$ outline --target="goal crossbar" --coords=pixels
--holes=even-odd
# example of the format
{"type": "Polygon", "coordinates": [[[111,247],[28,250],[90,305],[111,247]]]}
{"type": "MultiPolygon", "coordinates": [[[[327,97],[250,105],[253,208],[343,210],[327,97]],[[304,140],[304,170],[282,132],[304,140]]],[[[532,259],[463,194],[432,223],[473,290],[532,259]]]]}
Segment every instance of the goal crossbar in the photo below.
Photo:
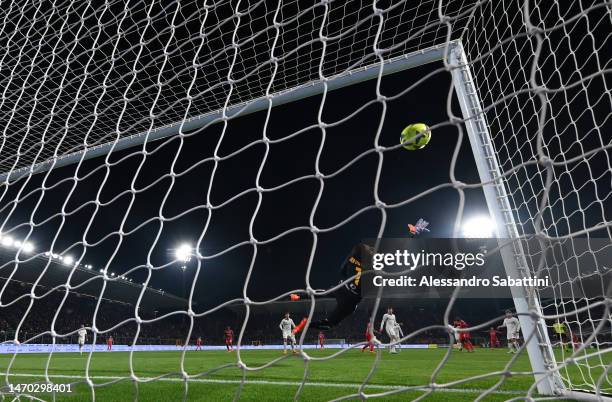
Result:
{"type": "MultiPolygon", "coordinates": [[[[196,131],[223,119],[224,109],[218,109],[200,115],[147,131],[141,132],[112,141],[60,156],[7,172],[0,172],[0,183],[16,180],[26,175],[41,173],[53,169],[78,163],[81,159],[85,160],[98,157],[176,135],[180,132],[185,133],[196,131]]],[[[326,83],[328,92],[377,78],[381,69],[380,62],[346,71],[329,78],[325,82],[321,80],[312,81],[270,95],[273,107],[297,101],[306,98],[319,95],[324,92],[326,83]]],[[[383,76],[403,71],[426,64],[443,60],[445,52],[448,48],[453,46],[459,41],[451,41],[447,43],[426,48],[389,59],[384,60],[382,72],[383,76]]],[[[235,118],[258,112],[269,107],[268,97],[262,96],[255,99],[230,105],[225,108],[225,115],[229,118],[235,118]]]]}

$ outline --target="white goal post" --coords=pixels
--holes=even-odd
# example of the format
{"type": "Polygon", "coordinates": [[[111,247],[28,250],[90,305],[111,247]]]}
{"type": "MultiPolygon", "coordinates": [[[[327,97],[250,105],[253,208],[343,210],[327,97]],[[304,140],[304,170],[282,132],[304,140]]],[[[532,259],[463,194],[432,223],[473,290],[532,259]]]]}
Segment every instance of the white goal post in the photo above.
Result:
{"type": "MultiPolygon", "coordinates": [[[[458,42],[449,47],[449,62],[452,73],[454,87],[457,93],[470,143],[475,159],[481,182],[486,183],[483,188],[490,213],[496,223],[498,236],[503,239],[511,239],[520,237],[511,208],[494,148],[493,143],[474,81],[462,44],[458,42]]],[[[544,395],[563,395],[566,391],[559,375],[553,352],[544,321],[538,317],[534,319],[531,313],[542,314],[536,289],[512,287],[513,298],[527,345],[528,352],[539,392],[544,395]]],[[[501,248],[500,252],[506,273],[511,277],[516,278],[530,277],[531,275],[521,244],[517,242],[501,248]]],[[[499,245],[503,246],[504,240],[499,245]]]]}
{"type": "MultiPolygon", "coordinates": [[[[456,180],[451,169],[450,187],[463,194],[464,188],[482,188],[491,217],[496,222],[505,272],[513,278],[565,270],[585,253],[596,259],[598,250],[594,247],[578,254],[573,247],[575,238],[612,240],[612,157],[612,91],[609,83],[612,16],[612,3],[602,0],[566,6],[563,2],[501,1],[439,1],[357,2],[346,9],[337,2],[325,0],[306,6],[280,0],[276,2],[173,2],[165,7],[154,1],[69,4],[54,1],[50,7],[13,2],[0,11],[0,83],[5,83],[0,104],[1,153],[0,168],[0,206],[8,211],[2,218],[0,233],[11,233],[11,217],[32,177],[98,157],[110,169],[109,155],[128,150],[147,156],[146,144],[203,132],[210,126],[258,112],[268,113],[260,141],[269,147],[266,129],[271,108],[320,95],[322,110],[327,93],[375,79],[379,91],[381,78],[431,63],[433,73],[451,77],[447,115],[437,126],[451,125],[467,135],[481,182],[466,184],[456,180]],[[567,242],[570,253],[552,261],[525,247],[519,240],[534,234],[540,239],[567,242]]],[[[569,289],[595,281],[603,289],[598,299],[567,292],[568,283],[555,283],[549,288],[513,288],[513,298],[535,381],[527,396],[555,396],[585,400],[607,400],[612,391],[610,356],[612,352],[610,272],[586,269],[570,280],[569,289]],[[564,321],[583,345],[568,353],[551,338],[553,324],[564,321]],[[540,297],[546,289],[555,295],[551,298],[540,297]]],[[[2,267],[13,276],[22,260],[19,252],[13,264],[2,267]]],[[[371,148],[382,160],[385,147],[378,145],[378,132],[371,148]]],[[[212,177],[204,208],[211,210],[212,177]]],[[[26,225],[32,234],[36,204],[26,225]]],[[[426,79],[405,83],[406,93],[426,79]]],[[[262,187],[258,177],[252,187],[261,198],[262,187]]],[[[376,196],[376,207],[385,213],[387,205],[376,196]]],[[[262,243],[253,236],[252,221],[249,234],[254,248],[262,243]]],[[[377,92],[374,100],[384,105],[389,99],[377,92]]],[[[248,315],[250,308],[245,286],[243,303],[248,315]]],[[[220,139],[212,157],[217,169],[220,139]]],[[[317,127],[324,131],[327,125],[318,114],[317,127]]],[[[196,255],[198,267],[211,255],[196,255]]],[[[309,228],[317,240],[318,229],[311,220],[309,228]]],[[[497,391],[504,379],[481,395],[497,391]]],[[[248,321],[236,335],[238,346],[248,321]]],[[[314,293],[307,276],[305,292],[314,293]]],[[[316,179],[324,182],[317,163],[316,179]]],[[[122,226],[111,232],[124,235],[122,226]]],[[[104,281],[115,280],[103,272],[104,281]]],[[[420,390],[434,390],[429,383],[420,390]]]]}

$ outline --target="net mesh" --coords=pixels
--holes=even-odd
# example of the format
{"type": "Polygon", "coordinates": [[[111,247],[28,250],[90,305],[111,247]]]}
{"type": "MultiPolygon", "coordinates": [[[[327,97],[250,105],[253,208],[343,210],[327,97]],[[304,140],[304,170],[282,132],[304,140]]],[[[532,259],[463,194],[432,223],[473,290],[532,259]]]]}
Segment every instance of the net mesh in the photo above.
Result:
{"type": "MultiPolygon", "coordinates": [[[[605,73],[610,63],[609,44],[610,5],[577,3],[570,5],[558,3],[548,5],[532,4],[528,7],[517,2],[502,2],[475,9],[478,30],[466,31],[465,41],[472,64],[483,104],[493,106],[485,113],[502,172],[511,172],[506,178],[506,185],[519,236],[539,232],[558,239],[564,250],[540,263],[541,254],[524,249],[531,271],[557,278],[551,286],[554,296],[542,300],[542,308],[550,317],[546,322],[551,331],[556,323],[563,323],[567,333],[550,336],[554,346],[559,346],[564,358],[568,358],[565,345],[575,336],[578,344],[587,343],[604,352],[611,347],[610,337],[604,334],[611,323],[609,312],[603,314],[596,304],[609,299],[610,274],[605,266],[598,266],[595,256],[606,247],[605,243],[589,242],[587,247],[575,245],[575,239],[610,238],[610,137],[607,133],[610,128],[610,92],[605,73]],[[586,281],[599,290],[594,297],[588,297],[584,290],[586,281]],[[478,40],[478,32],[487,32],[490,36],[487,41],[478,40]],[[539,164],[526,165],[526,161],[539,161],[539,164]],[[555,161],[551,167],[545,163],[548,159],[555,161]],[[591,336],[603,330],[602,336],[591,336]]],[[[580,376],[572,377],[566,367],[560,370],[563,378],[570,388],[594,391],[598,383],[610,392],[610,379],[598,378],[592,367],[609,368],[609,363],[600,355],[577,363],[580,376]]]]}
{"type": "MultiPolygon", "coordinates": [[[[197,241],[193,275],[184,286],[188,297],[183,307],[168,315],[187,319],[189,340],[196,321],[227,305],[242,305],[246,312],[236,339],[239,347],[246,334],[252,304],[272,303],[300,289],[311,298],[331,292],[313,290],[314,263],[328,235],[346,230],[354,220],[373,213],[367,229],[351,241],[386,235],[394,210],[414,205],[427,195],[449,189],[463,198],[466,186],[455,177],[456,154],[449,154],[444,183],[414,185],[408,192],[380,194],[385,184],[384,166],[399,148],[396,136],[388,142],[383,129],[396,104],[416,93],[432,79],[450,80],[453,65],[441,63],[426,74],[396,82],[390,92],[379,66],[404,55],[462,40],[499,165],[518,236],[537,233],[564,242],[566,255],[542,263],[540,255],[526,248],[524,257],[532,271],[561,272],[582,255],[594,255],[600,250],[572,251],[574,239],[610,238],[612,199],[610,148],[612,97],[607,80],[610,67],[612,4],[604,1],[551,2],[483,1],[270,2],[264,1],[204,1],[11,2],[0,9],[0,80],[3,90],[0,105],[0,170],[4,173],[0,199],[3,238],[20,239],[17,254],[0,267],[4,283],[0,293],[0,312],[22,307],[11,343],[34,343],[46,334],[54,344],[76,334],[77,326],[59,332],[57,325],[73,292],[95,283],[96,302],[88,328],[94,340],[122,327],[134,326],[134,344],[145,326],[163,322],[168,317],[146,317],[138,310],[153,280],[173,265],[159,256],[165,238],[189,218],[197,241]],[[303,278],[291,291],[256,301],[252,284],[268,246],[299,233],[306,235],[298,241],[309,252],[303,278]],[[240,293],[209,309],[198,310],[196,283],[206,276],[205,267],[243,247],[252,252],[241,264],[240,293]],[[274,124],[276,94],[314,82],[322,82],[322,95],[304,103],[313,111],[310,123],[297,126],[274,124]],[[130,283],[132,276],[141,282],[131,317],[100,325],[101,307],[113,283],[130,283]],[[362,148],[347,160],[326,152],[348,120],[360,121],[361,110],[375,107],[362,148]],[[339,77],[363,68],[375,69],[377,76],[365,99],[334,98],[328,87],[339,77]],[[341,202],[327,205],[337,179],[363,186],[369,198],[358,208],[349,208],[341,202]],[[56,294],[48,289],[60,292],[56,313],[38,334],[19,333],[41,304],[56,294]],[[304,210],[304,219],[270,223],[266,200],[283,192],[285,205],[304,210]],[[210,247],[229,213],[244,224],[242,236],[226,236],[223,247],[210,247]],[[226,113],[234,105],[246,105],[263,98],[268,108],[243,127],[241,113],[226,113]],[[43,265],[26,289],[13,296],[8,287],[35,260],[43,265]],[[314,152],[307,169],[296,168],[299,161],[278,155],[283,146],[294,146],[291,156],[301,152],[308,142],[314,152]],[[221,115],[203,127],[185,130],[185,124],[215,111],[221,115]],[[113,147],[127,137],[138,137],[138,146],[116,153],[113,147]],[[301,182],[309,182],[312,197],[284,191],[301,182]],[[176,134],[156,143],[147,139],[170,125],[176,134]],[[63,170],[51,169],[66,155],[77,155],[74,164],[63,170]],[[56,275],[58,259],[74,255],[63,274],[56,275]],[[353,171],[356,161],[373,158],[367,172],[353,171]],[[82,269],[97,273],[75,284],[82,269]],[[105,148],[103,158],[87,159],[99,147],[105,148]],[[237,212],[248,199],[254,204],[244,214],[237,212]],[[44,173],[30,173],[42,163],[46,166],[44,173]],[[28,251],[25,246],[36,239],[36,250],[28,251]]],[[[568,353],[563,346],[550,373],[559,372],[567,389],[610,393],[610,321],[609,268],[597,267],[597,271],[553,283],[554,297],[540,300],[547,327],[563,321],[571,334],[577,334],[579,346],[568,353]],[[601,285],[600,298],[582,297],[566,290],[580,287],[591,277],[601,285]]],[[[379,396],[417,390],[429,393],[475,380],[469,376],[451,384],[440,383],[436,369],[428,383],[375,392],[379,396]]],[[[450,102],[446,115],[431,118],[433,130],[464,127],[445,92],[440,103],[450,102]]],[[[321,359],[304,351],[304,376],[295,397],[302,395],[312,361],[333,359],[347,349],[321,359]]],[[[502,371],[489,374],[500,381],[482,394],[498,391],[514,368],[511,361],[502,371]]],[[[247,373],[266,367],[247,364],[237,352],[236,360],[244,375],[235,396],[239,398],[247,373]]],[[[93,396],[100,385],[87,369],[82,374],[93,396]]],[[[207,373],[185,373],[185,396],[190,379],[205,377],[207,373]]],[[[447,331],[448,316],[427,329],[447,331]]],[[[365,397],[369,376],[356,393],[345,397],[365,397]]],[[[130,377],[135,385],[144,381],[130,365],[130,377]]],[[[551,335],[552,347],[569,342],[551,335]]],[[[420,331],[408,332],[402,341],[413,339],[420,331]]],[[[52,382],[48,359],[44,379],[52,382]]],[[[341,141],[363,141],[346,135],[341,141]]],[[[465,211],[460,202],[457,217],[465,211]]],[[[380,358],[371,364],[374,373],[380,358]]]]}

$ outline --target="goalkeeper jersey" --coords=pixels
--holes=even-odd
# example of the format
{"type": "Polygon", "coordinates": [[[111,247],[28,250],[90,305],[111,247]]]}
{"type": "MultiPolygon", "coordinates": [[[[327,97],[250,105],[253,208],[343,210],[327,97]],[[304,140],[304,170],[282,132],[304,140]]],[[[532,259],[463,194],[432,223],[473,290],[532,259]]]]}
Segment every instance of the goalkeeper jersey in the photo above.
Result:
{"type": "Polygon", "coordinates": [[[355,276],[351,281],[345,284],[345,287],[352,293],[361,297],[361,277],[364,266],[363,267],[365,261],[372,258],[372,252],[369,246],[361,243],[353,247],[351,252],[342,265],[340,273],[341,273],[341,282],[345,281],[349,278],[355,276]]]}

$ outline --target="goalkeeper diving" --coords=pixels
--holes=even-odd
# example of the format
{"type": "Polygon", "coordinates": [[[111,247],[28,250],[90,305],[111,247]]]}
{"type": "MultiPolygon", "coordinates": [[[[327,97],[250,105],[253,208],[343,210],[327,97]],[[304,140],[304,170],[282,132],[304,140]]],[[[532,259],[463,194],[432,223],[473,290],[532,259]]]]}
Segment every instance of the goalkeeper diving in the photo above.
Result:
{"type": "MultiPolygon", "coordinates": [[[[362,298],[361,291],[361,277],[363,273],[363,269],[364,262],[372,259],[374,251],[372,247],[363,243],[355,245],[343,263],[340,270],[342,286],[335,290],[332,295],[336,300],[336,307],[328,316],[320,320],[311,322],[310,327],[324,331],[330,330],[355,311],[362,298]]],[[[430,223],[421,218],[413,225],[409,223],[408,228],[411,236],[415,236],[428,231],[427,227],[430,223]]],[[[299,332],[305,327],[308,318],[303,318],[299,324],[293,330],[294,335],[299,332]]]]}

